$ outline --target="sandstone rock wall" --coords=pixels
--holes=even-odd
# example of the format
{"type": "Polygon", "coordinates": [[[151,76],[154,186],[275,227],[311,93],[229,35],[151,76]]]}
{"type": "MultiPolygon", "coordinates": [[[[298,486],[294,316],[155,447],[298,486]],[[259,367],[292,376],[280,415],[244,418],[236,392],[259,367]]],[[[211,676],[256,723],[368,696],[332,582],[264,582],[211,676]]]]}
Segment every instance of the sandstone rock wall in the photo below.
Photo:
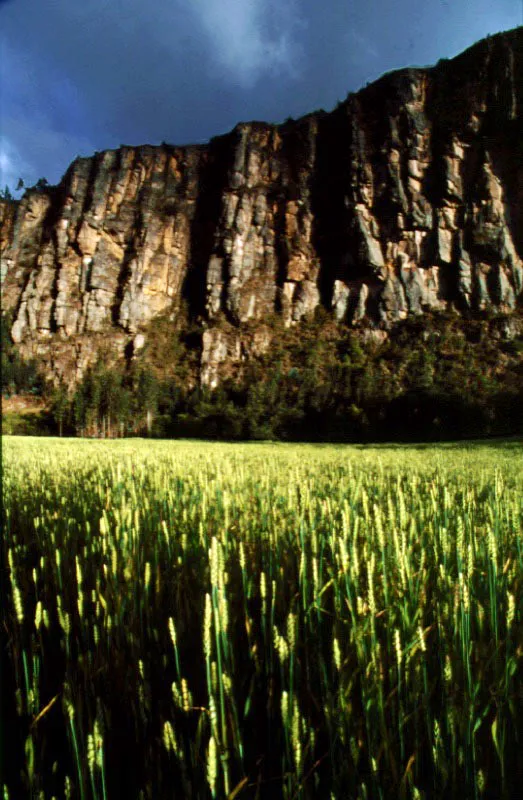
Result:
{"type": "MultiPolygon", "coordinates": [[[[189,315],[204,320],[201,380],[215,386],[224,366],[257,351],[252,332],[271,314],[278,312],[289,326],[324,305],[342,323],[386,329],[399,319],[431,309],[512,311],[523,288],[523,28],[483,41],[455,59],[427,69],[407,69],[392,73],[350,97],[330,113],[320,112],[278,126],[261,123],[239,124],[231,133],[198,147],[125,147],[74,161],[59,185],[43,191],[29,190],[18,203],[0,203],[0,243],[4,309],[13,313],[12,336],[24,354],[39,356],[48,371],[75,380],[93,357],[100,342],[110,340],[119,354],[134,341],[139,347],[155,314],[178,315],[183,305],[189,315]]],[[[270,346],[265,332],[260,347],[270,346]]]]}

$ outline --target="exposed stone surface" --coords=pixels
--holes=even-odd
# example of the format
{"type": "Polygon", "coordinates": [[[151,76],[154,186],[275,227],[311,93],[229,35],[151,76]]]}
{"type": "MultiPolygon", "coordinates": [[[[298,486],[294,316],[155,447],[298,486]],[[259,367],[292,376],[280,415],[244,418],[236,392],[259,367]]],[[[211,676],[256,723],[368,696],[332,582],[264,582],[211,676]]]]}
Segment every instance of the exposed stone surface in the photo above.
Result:
{"type": "MultiPolygon", "coordinates": [[[[332,311],[339,322],[385,331],[397,320],[435,308],[512,310],[523,290],[523,29],[486,39],[455,59],[424,69],[406,69],[387,75],[345,101],[331,113],[319,112],[279,126],[256,122],[239,124],[231,133],[198,147],[126,147],[75,160],[57,187],[28,191],[19,203],[0,202],[0,245],[4,310],[13,311],[12,336],[24,354],[40,357],[49,373],[78,377],[95,355],[99,340],[110,340],[121,355],[129,344],[135,353],[144,346],[148,321],[165,312],[175,319],[184,302],[190,316],[204,321],[200,377],[203,383],[216,386],[224,364],[239,362],[257,350],[251,331],[277,312],[289,326],[313,313],[319,304],[332,311]]],[[[270,334],[264,329],[260,347],[270,347],[270,334]]]]}

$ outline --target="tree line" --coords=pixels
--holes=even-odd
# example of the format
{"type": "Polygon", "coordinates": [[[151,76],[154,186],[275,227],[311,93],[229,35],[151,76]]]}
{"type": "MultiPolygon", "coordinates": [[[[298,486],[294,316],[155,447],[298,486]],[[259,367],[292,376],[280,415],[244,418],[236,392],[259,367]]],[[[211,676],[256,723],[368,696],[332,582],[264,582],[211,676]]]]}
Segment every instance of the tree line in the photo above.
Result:
{"type": "MultiPolygon", "coordinates": [[[[509,435],[523,432],[523,337],[503,338],[502,319],[464,320],[455,315],[436,315],[413,318],[400,323],[386,341],[364,340],[356,331],[340,327],[323,311],[314,320],[286,330],[279,321],[273,321],[272,342],[266,353],[248,361],[238,373],[231,372],[214,391],[198,385],[197,374],[202,339],[198,331],[176,332],[166,321],[159,321],[150,345],[131,363],[119,365],[100,358],[71,392],[63,383],[45,391],[49,404],[48,426],[58,434],[99,437],[140,436],[334,441],[439,440],[490,435],[509,435]]],[[[23,369],[14,356],[10,369],[22,375],[23,369]]]]}

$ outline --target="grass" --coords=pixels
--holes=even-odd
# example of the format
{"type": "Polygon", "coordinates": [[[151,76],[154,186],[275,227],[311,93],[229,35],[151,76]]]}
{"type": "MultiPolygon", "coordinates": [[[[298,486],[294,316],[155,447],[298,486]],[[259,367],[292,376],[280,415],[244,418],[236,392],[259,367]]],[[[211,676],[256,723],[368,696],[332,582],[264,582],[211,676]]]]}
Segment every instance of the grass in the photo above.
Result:
{"type": "Polygon", "coordinates": [[[523,618],[522,451],[518,441],[417,447],[380,447],[42,439],[4,438],[4,545],[7,585],[6,713],[11,720],[4,797],[210,797],[357,798],[514,797],[521,783],[523,618]]]}

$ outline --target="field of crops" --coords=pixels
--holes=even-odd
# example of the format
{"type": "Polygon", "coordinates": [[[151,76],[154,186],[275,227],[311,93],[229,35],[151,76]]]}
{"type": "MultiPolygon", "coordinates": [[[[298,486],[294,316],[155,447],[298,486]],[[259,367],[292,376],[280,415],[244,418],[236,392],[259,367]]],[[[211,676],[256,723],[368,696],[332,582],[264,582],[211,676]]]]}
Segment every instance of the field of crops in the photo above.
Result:
{"type": "Polygon", "coordinates": [[[6,437],[3,442],[4,613],[7,646],[3,653],[2,692],[6,730],[3,799],[38,798],[335,798],[515,798],[523,785],[523,451],[518,443],[418,448],[124,441],[100,442],[6,437]]]}

